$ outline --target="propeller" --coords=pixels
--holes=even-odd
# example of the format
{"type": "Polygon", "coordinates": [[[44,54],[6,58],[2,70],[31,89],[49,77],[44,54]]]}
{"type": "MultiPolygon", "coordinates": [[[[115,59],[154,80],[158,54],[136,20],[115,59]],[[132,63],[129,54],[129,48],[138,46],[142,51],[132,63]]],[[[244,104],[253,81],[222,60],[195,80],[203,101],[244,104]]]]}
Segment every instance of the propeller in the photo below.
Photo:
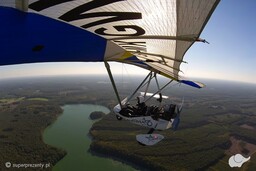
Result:
{"type": "Polygon", "coordinates": [[[177,115],[173,121],[172,126],[172,128],[175,132],[177,130],[180,122],[180,114],[182,110],[184,102],[184,96],[180,105],[177,109],[177,115]]]}
{"type": "Polygon", "coordinates": [[[177,110],[178,110],[178,114],[179,116],[183,108],[184,100],[184,96],[180,105],[177,110]]]}

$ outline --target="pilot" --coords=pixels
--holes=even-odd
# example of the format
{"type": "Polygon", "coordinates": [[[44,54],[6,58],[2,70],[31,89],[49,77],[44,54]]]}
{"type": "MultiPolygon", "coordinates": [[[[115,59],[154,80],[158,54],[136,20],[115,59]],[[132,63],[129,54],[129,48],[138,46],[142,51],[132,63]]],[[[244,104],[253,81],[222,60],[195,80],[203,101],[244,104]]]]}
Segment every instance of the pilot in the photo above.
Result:
{"type": "Polygon", "coordinates": [[[137,108],[137,111],[138,115],[145,115],[147,110],[147,107],[145,103],[145,100],[143,96],[138,96],[137,99],[137,106],[136,104],[137,108]]]}

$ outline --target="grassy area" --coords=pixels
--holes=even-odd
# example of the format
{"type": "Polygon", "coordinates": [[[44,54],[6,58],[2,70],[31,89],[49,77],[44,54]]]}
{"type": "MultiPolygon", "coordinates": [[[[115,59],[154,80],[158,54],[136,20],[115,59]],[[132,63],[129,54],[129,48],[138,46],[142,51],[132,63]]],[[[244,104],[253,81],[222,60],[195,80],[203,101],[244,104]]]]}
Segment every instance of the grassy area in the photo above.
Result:
{"type": "Polygon", "coordinates": [[[21,101],[25,99],[25,97],[21,97],[17,98],[6,98],[0,99],[0,105],[1,103],[8,104],[21,101]]]}
{"type": "Polygon", "coordinates": [[[29,98],[26,100],[39,101],[50,101],[46,98],[29,98]]]}

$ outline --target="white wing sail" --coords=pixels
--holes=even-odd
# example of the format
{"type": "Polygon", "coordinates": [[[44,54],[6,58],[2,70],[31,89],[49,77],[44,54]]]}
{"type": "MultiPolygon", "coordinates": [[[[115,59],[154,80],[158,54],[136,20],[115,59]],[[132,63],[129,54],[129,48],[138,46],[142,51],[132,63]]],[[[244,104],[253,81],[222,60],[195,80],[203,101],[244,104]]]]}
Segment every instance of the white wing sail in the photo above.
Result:
{"type": "Polygon", "coordinates": [[[219,0],[1,0],[0,6],[6,6],[16,8],[24,12],[34,13],[52,18],[59,21],[64,22],[92,33],[101,37],[107,41],[103,60],[108,61],[115,61],[127,63],[139,66],[147,69],[152,70],[177,81],[183,80],[179,77],[180,67],[185,53],[194,42],[199,41],[206,42],[199,38],[202,31],[219,2],[219,0]]]}

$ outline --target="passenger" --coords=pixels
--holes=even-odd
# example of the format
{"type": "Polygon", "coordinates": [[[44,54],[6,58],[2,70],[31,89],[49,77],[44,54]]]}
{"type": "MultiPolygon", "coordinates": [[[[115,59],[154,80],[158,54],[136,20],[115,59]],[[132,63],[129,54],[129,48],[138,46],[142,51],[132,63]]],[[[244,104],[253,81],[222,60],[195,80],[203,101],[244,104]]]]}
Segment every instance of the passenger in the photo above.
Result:
{"type": "Polygon", "coordinates": [[[159,107],[155,106],[150,106],[150,113],[151,117],[155,120],[158,120],[160,116],[159,109],[159,107]]]}
{"type": "Polygon", "coordinates": [[[170,107],[171,116],[169,117],[174,118],[177,116],[176,108],[176,105],[175,104],[171,104],[170,107]]]}
{"type": "Polygon", "coordinates": [[[137,114],[140,115],[146,115],[147,110],[147,106],[146,106],[144,97],[143,96],[139,96],[138,98],[137,96],[137,106],[136,104],[137,108],[137,114]]]}
{"type": "Polygon", "coordinates": [[[170,104],[169,111],[172,116],[175,112],[176,106],[175,104],[174,104],[170,104]]]}
{"type": "Polygon", "coordinates": [[[176,105],[175,104],[171,104],[169,105],[165,105],[164,108],[164,119],[166,120],[170,120],[171,118],[175,118],[177,115],[176,111],[175,113],[176,107],[176,105]]]}

